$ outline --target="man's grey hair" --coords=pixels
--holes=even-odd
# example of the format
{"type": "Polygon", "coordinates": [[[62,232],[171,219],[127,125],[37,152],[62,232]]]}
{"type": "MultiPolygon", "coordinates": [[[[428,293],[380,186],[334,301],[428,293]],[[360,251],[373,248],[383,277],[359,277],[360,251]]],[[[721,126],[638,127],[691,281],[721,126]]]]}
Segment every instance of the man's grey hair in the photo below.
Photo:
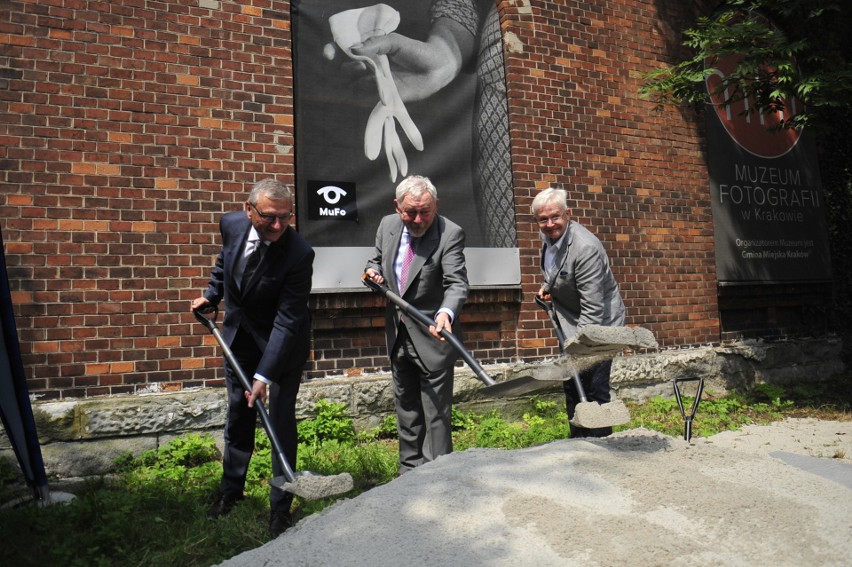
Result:
{"type": "Polygon", "coordinates": [[[276,201],[288,201],[291,205],[293,201],[293,193],[290,186],[273,178],[269,178],[258,181],[254,184],[247,200],[253,205],[257,205],[258,201],[261,196],[265,196],[271,200],[276,201]]]}
{"type": "Polygon", "coordinates": [[[402,203],[406,194],[410,194],[415,199],[421,197],[424,193],[428,192],[434,201],[438,200],[437,190],[430,180],[425,176],[412,175],[404,179],[396,186],[395,197],[398,203],[402,203]]]}
{"type": "Polygon", "coordinates": [[[568,210],[567,199],[567,191],[560,188],[547,188],[538,193],[534,199],[531,206],[532,213],[535,217],[547,204],[556,204],[563,213],[568,210]]]}

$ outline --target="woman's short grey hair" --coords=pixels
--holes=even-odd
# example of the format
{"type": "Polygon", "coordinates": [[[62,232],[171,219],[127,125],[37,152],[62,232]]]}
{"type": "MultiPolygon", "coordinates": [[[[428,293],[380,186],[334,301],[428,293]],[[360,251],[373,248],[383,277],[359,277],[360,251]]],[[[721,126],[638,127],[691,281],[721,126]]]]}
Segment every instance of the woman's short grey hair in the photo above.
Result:
{"type": "Polygon", "coordinates": [[[438,200],[437,190],[428,177],[413,175],[404,179],[396,186],[395,197],[398,203],[402,203],[406,194],[410,194],[415,199],[421,197],[424,193],[428,192],[434,201],[438,200]]]}
{"type": "Polygon", "coordinates": [[[538,193],[531,204],[532,214],[537,215],[547,204],[556,204],[563,213],[568,210],[567,199],[567,190],[556,188],[547,188],[538,193]]]}
{"type": "Polygon", "coordinates": [[[248,200],[252,205],[257,205],[258,201],[261,196],[265,196],[271,200],[276,201],[287,201],[292,204],[293,200],[293,192],[289,186],[273,178],[268,178],[259,181],[254,184],[249,195],[248,200]]]}

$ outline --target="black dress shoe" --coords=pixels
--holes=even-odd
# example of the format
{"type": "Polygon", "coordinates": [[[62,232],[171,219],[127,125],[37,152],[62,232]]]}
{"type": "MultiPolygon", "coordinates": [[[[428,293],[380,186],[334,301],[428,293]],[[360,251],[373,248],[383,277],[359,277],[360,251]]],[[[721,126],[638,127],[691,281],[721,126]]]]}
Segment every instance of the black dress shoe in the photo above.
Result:
{"type": "Polygon", "coordinates": [[[272,511],[270,516],[269,529],[270,534],[274,539],[293,525],[292,517],[289,511],[272,511]]]}
{"type": "Polygon", "coordinates": [[[215,501],[208,511],[207,515],[208,519],[216,519],[229,513],[237,502],[244,499],[244,494],[223,493],[219,493],[215,501]]]}

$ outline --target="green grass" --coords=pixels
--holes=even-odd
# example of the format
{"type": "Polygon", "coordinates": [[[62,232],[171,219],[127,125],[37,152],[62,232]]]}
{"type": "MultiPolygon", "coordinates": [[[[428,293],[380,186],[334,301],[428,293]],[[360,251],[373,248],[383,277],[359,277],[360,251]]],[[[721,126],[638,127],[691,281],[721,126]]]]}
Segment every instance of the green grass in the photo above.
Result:
{"type": "MultiPolygon", "coordinates": [[[[809,417],[834,420],[852,420],[852,372],[833,382],[812,383],[804,386],[794,386],[788,389],[773,385],[763,384],[746,393],[733,393],[723,397],[715,396],[712,391],[705,390],[700,401],[692,426],[692,437],[708,437],[725,430],[736,430],[745,425],[766,424],[786,418],[809,417]]],[[[683,414],[674,397],[665,398],[659,396],[640,404],[627,403],[632,419],[629,424],[618,429],[642,427],[674,436],[683,436],[685,427],[683,414]]],[[[695,398],[684,395],[681,400],[687,415],[691,412],[695,398]]],[[[694,394],[695,387],[686,385],[683,390],[690,388],[694,394]]]]}
{"type": "MultiPolygon", "coordinates": [[[[222,469],[213,438],[192,433],[178,438],[158,450],[118,460],[116,477],[88,481],[70,504],[38,508],[31,504],[0,508],[0,532],[5,538],[0,550],[0,565],[123,566],[173,565],[206,567],[268,542],[268,480],[271,475],[269,442],[262,432],[258,430],[256,458],[252,459],[246,497],[229,515],[215,522],[205,518],[222,469]]],[[[315,419],[301,421],[298,469],[324,474],[351,473],[356,489],[341,498],[348,498],[394,479],[398,468],[395,422],[391,417],[374,430],[356,433],[342,405],[320,400],[315,419]]],[[[718,397],[705,390],[692,426],[693,437],[704,437],[748,424],[762,424],[792,416],[852,421],[852,374],[839,381],[784,390],[776,386],[761,386],[748,393],[718,397]]],[[[562,403],[533,398],[521,416],[467,413],[453,409],[454,446],[458,452],[473,447],[517,449],[568,437],[568,425],[562,403]]],[[[641,404],[628,403],[633,421],[617,430],[642,427],[680,438],[684,433],[684,419],[675,399],[658,397],[641,404]]],[[[0,501],[6,501],[19,482],[18,473],[6,462],[0,464],[0,501]]],[[[309,502],[296,499],[295,519],[319,512],[337,498],[309,502]]],[[[694,400],[684,396],[684,407],[689,411],[694,400]]]]}

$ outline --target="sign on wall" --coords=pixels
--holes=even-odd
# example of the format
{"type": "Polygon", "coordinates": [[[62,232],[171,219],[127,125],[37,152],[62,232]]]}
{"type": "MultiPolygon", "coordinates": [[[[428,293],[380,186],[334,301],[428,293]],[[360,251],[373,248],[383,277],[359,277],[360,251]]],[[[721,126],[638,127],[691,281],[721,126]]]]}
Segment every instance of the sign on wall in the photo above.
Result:
{"type": "MultiPolygon", "coordinates": [[[[831,280],[831,271],[822,190],[814,141],[808,131],[772,128],[784,118],[784,113],[769,115],[748,111],[751,100],[744,100],[724,105],[728,93],[718,88],[736,65],[736,57],[718,63],[705,83],[712,99],[707,111],[708,157],[716,249],[717,280],[720,284],[797,282],[831,280]]],[[[796,100],[786,102],[785,114],[795,112],[796,100]]]]}
{"type": "Polygon", "coordinates": [[[373,250],[376,230],[382,217],[393,212],[394,187],[407,175],[428,176],[439,190],[439,212],[465,228],[469,278],[472,285],[520,284],[520,271],[515,226],[505,82],[499,20],[493,0],[387,0],[379,5],[351,0],[295,0],[291,3],[293,28],[297,205],[299,231],[315,247],[314,290],[350,288],[363,289],[359,278],[373,250]],[[359,56],[356,49],[369,41],[381,41],[381,48],[370,57],[359,56]],[[438,36],[450,50],[432,49],[438,36]]]}

